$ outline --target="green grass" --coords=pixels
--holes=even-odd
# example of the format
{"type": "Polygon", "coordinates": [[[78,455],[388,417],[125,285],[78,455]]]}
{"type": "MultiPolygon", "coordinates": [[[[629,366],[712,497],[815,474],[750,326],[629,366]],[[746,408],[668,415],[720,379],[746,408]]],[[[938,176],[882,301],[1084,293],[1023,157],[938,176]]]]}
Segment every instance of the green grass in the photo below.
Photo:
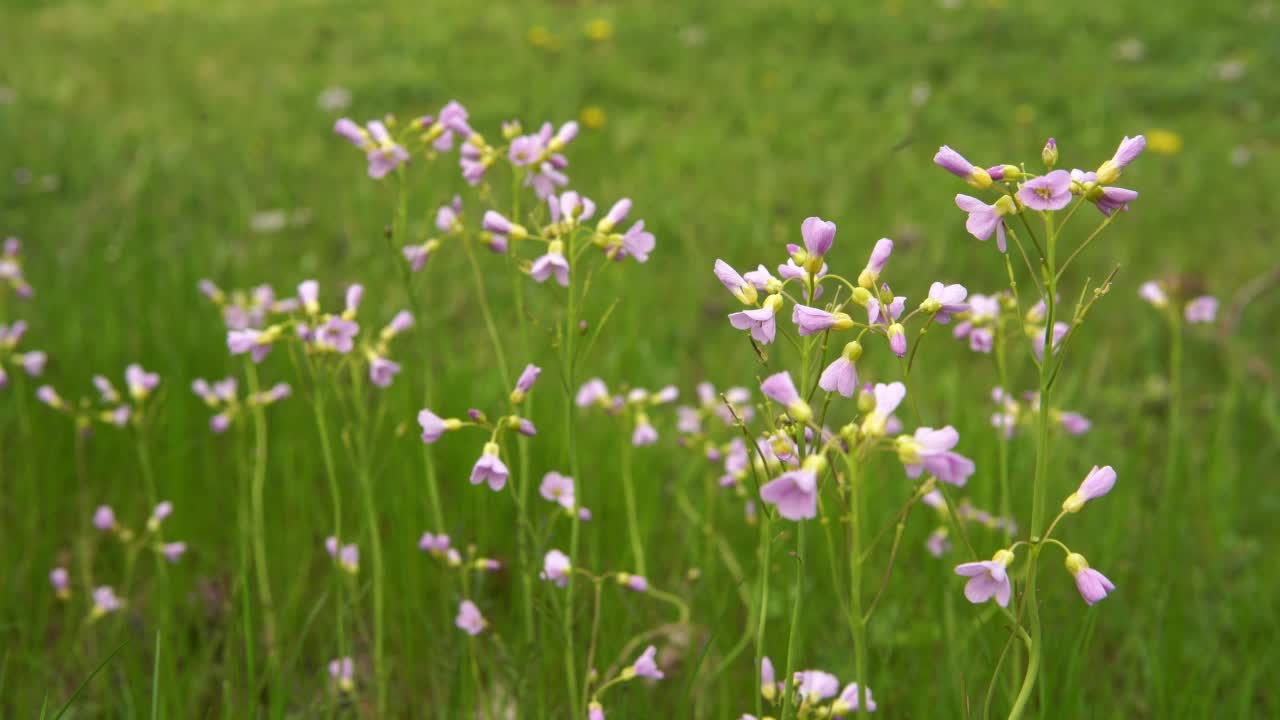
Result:
{"type": "MultiPolygon", "coordinates": [[[[215,312],[194,290],[201,276],[232,288],[271,282],[280,292],[315,276],[333,305],[340,285],[360,280],[370,289],[362,316],[378,323],[407,302],[381,234],[394,215],[394,184],[372,182],[315,99],[329,85],[351,88],[353,118],[426,113],[457,97],[491,136],[505,119],[564,121],[598,105],[608,120],[570,147],[572,186],[603,202],[628,194],[659,240],[652,262],[608,275],[592,315],[621,300],[582,376],[642,386],[751,385],[759,372],[750,349],[723,319],[732,302],[709,273],[714,260],[776,263],[808,214],[840,223],[833,269],[855,277],[877,237],[898,242],[887,278],[916,303],[934,278],[989,293],[1005,284],[997,251],[968,237],[951,197],[963,188],[930,163],[943,142],[990,163],[1036,158],[1046,136],[1057,136],[1066,166],[1093,167],[1123,135],[1165,127],[1186,141],[1178,155],[1146,154],[1124,177],[1143,196],[1068,275],[1068,288],[1121,266],[1114,290],[1088,320],[1056,403],[1091,417],[1093,432],[1056,443],[1049,501],[1066,495],[1094,463],[1117,467],[1118,489],[1068,522],[1062,534],[1120,587],[1105,603],[1087,611],[1051,553],[1041,576],[1047,663],[1036,718],[1276,717],[1280,707],[1271,681],[1280,568],[1274,561],[1280,422],[1276,385],[1274,191],[1279,186],[1275,12],[1268,4],[1117,1],[1095,9],[1039,2],[942,10],[937,3],[353,3],[349,2],[10,2],[0,9],[0,84],[15,91],[0,113],[0,234],[23,237],[34,302],[0,306],[0,322],[23,316],[32,325],[23,346],[50,351],[47,379],[71,399],[90,394],[92,373],[118,377],[135,360],[164,376],[151,443],[159,493],[177,506],[164,532],[191,545],[189,556],[162,576],[141,556],[127,612],[85,627],[85,587],[65,606],[48,589],[47,570],[70,560],[93,505],[109,502],[136,529],[150,511],[131,436],[101,426],[85,444],[85,484],[80,495],[70,423],[33,400],[34,383],[18,376],[0,394],[0,715],[26,716],[63,705],[115,648],[123,647],[82,690],[65,717],[313,717],[324,708],[327,661],[338,653],[331,606],[337,582],[321,546],[333,523],[314,421],[302,396],[268,410],[267,546],[281,647],[281,675],[268,676],[249,551],[239,525],[246,434],[210,435],[206,409],[187,389],[192,378],[240,374],[215,312]],[[1187,334],[1181,494],[1156,514],[1165,472],[1168,329],[1135,294],[1142,280],[1176,273],[1222,297],[1230,324],[1187,334]],[[310,208],[310,224],[268,235],[250,229],[256,210],[310,208]],[[614,37],[592,44],[581,30],[595,16],[612,20],[614,37]],[[556,52],[529,45],[525,33],[540,24],[559,38],[556,52]],[[1117,60],[1116,45],[1136,36],[1146,48],[1140,61],[1117,60]],[[1220,80],[1218,62],[1244,61],[1240,79],[1220,80]],[[1256,296],[1243,291],[1270,272],[1256,296]]],[[[469,686],[466,637],[452,626],[461,589],[415,542],[431,524],[414,421],[425,372],[433,375],[441,414],[502,407],[505,397],[460,251],[446,247],[418,286],[435,328],[429,358],[407,337],[396,352],[406,370],[385,398],[391,418],[373,466],[386,576],[390,702],[396,717],[460,717],[469,686]]],[[[755,706],[751,650],[711,683],[706,674],[742,636],[747,619],[724,567],[673,504],[695,456],[674,446],[673,418],[654,412],[664,443],[635,453],[652,583],[692,602],[693,627],[663,683],[610,691],[609,717],[735,717],[755,706]]],[[[964,600],[949,564],[923,550],[934,521],[923,508],[909,522],[894,577],[871,628],[871,684],[884,717],[978,717],[990,670],[1008,633],[964,600]]],[[[532,651],[520,642],[517,574],[487,575],[472,592],[494,629],[480,638],[486,695],[519,696],[528,715],[542,686],[551,717],[566,717],[558,612],[542,587],[536,612],[544,634],[532,651]]],[[[989,358],[932,333],[912,378],[923,418],[956,425],[979,470],[965,494],[982,507],[996,506],[996,436],[987,423],[995,374],[989,358]]],[[[620,430],[594,419],[580,423],[581,495],[597,519],[584,527],[584,562],[597,571],[630,569],[618,472],[620,430]]],[[[451,535],[514,564],[513,505],[464,481],[480,439],[448,436],[436,448],[451,535]]],[[[852,676],[853,660],[815,528],[798,652],[802,665],[852,676]]],[[[369,535],[354,468],[339,447],[345,526],[366,552],[347,633],[355,639],[362,711],[371,712],[369,535]]],[[[671,618],[666,605],[605,591],[598,665],[609,666],[631,636],[671,618]]],[[[562,469],[558,384],[550,372],[538,388],[533,470],[562,469]]],[[[504,263],[483,257],[511,362],[556,366],[549,342],[523,358],[504,263]]],[[[911,490],[889,455],[870,467],[869,529],[879,531],[911,490]]],[[[414,165],[411,223],[419,224],[459,186],[452,155],[429,171],[414,165]]],[[[755,529],[742,524],[741,501],[716,492],[716,524],[755,587],[755,529]]],[[[776,555],[767,651],[783,658],[794,563],[785,539],[776,555]]],[[[1035,450],[1028,432],[1013,442],[1014,508],[1025,527],[1035,450]]],[[[92,535],[95,579],[118,584],[125,560],[118,546],[92,535]]],[[[261,367],[263,382],[299,381],[284,352],[261,367]]],[[[552,291],[529,289],[541,335],[553,320],[552,291]]],[[[697,470],[687,493],[701,511],[716,469],[697,470]]],[[[898,377],[880,347],[862,371],[873,380],[898,377]]],[[[1020,362],[1015,390],[1034,386],[1034,367],[1020,362]]],[[[976,532],[979,553],[997,549],[995,534],[976,532]]],[[[578,625],[591,620],[584,594],[578,625]]]]}

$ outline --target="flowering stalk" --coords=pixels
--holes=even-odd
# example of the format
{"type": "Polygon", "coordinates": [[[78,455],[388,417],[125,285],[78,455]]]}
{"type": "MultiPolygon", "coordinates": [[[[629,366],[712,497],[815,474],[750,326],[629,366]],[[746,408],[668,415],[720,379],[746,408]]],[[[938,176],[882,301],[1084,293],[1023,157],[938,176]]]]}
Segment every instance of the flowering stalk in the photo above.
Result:
{"type": "MultiPolygon", "coordinates": [[[[566,394],[564,406],[565,448],[571,473],[574,478],[582,478],[576,451],[575,406],[571,394],[577,385],[576,376],[575,338],[578,331],[576,292],[576,279],[580,273],[570,272],[563,339],[559,344],[561,365],[565,380],[564,386],[566,394]]],[[[563,610],[563,622],[565,638],[565,659],[567,688],[571,703],[573,717],[582,717],[582,708],[578,697],[573,624],[574,620],[573,603],[575,574],[570,574],[563,610]]],[[[575,493],[575,501],[571,518],[570,557],[578,558],[580,543],[580,493],[575,493]]],[[[576,257],[575,245],[576,231],[567,234],[567,257],[576,257]]]]}
{"type": "MultiPolygon", "coordinates": [[[[254,562],[259,593],[259,602],[262,607],[264,632],[266,641],[268,665],[273,676],[278,670],[278,659],[276,651],[276,630],[274,604],[272,599],[265,545],[264,493],[267,461],[267,434],[264,408],[260,403],[254,403],[252,412],[254,433],[254,450],[251,489],[251,509],[254,562]]],[[[247,386],[251,397],[259,393],[259,384],[255,364],[246,357],[247,386]]]]}
{"type": "Polygon", "coordinates": [[[621,468],[622,482],[626,507],[630,542],[637,574],[647,577],[647,570],[645,561],[644,550],[639,527],[633,476],[632,461],[632,443],[630,438],[623,434],[621,436],[622,455],[621,468]]]}
{"type": "MultiPolygon", "coordinates": [[[[1050,440],[1050,414],[1055,344],[1054,331],[1056,316],[1058,276],[1055,257],[1058,232],[1054,225],[1053,214],[1045,213],[1047,252],[1043,258],[1045,315],[1044,352],[1038,365],[1040,391],[1036,462],[1033,484],[1032,510],[1029,530],[1031,538],[1038,538],[1044,526],[1044,510],[1049,468],[1050,440]]],[[[1010,720],[1022,717],[1037,680],[1043,649],[1042,634],[1037,595],[1037,576],[1039,555],[1042,545],[1037,542],[1030,546],[1026,582],[1022,603],[1026,607],[1031,638],[1028,661],[1022,684],[1009,716],[1010,720]]]]}
{"type": "MultiPolygon", "coordinates": [[[[853,627],[856,677],[862,692],[868,692],[869,682],[867,678],[867,641],[866,636],[867,618],[862,611],[862,571],[864,560],[862,546],[862,533],[861,520],[863,479],[859,463],[848,453],[842,453],[848,471],[850,514],[850,535],[851,539],[849,555],[850,573],[850,614],[853,627]]],[[[859,697],[857,711],[860,716],[867,706],[867,698],[859,697]]]]}
{"type": "MultiPolygon", "coordinates": [[[[330,440],[325,405],[324,391],[329,382],[315,377],[315,369],[312,365],[314,395],[313,400],[313,407],[330,496],[333,507],[333,525],[335,537],[342,538],[342,501],[337,476],[332,445],[330,440]]],[[[338,640],[339,657],[347,656],[347,644],[344,618],[345,612],[345,582],[338,581],[335,595],[336,629],[338,640]]]]}
{"type": "MultiPolygon", "coordinates": [[[[374,661],[377,690],[377,706],[381,715],[385,712],[387,697],[387,684],[385,660],[385,576],[382,554],[380,531],[370,470],[371,457],[368,448],[369,441],[366,433],[356,432],[355,436],[358,445],[357,478],[360,484],[366,524],[369,532],[373,577],[372,595],[374,604],[374,661]]],[[[359,416],[360,426],[369,429],[368,412],[364,402],[363,376],[355,364],[350,364],[354,405],[359,416]]]]}

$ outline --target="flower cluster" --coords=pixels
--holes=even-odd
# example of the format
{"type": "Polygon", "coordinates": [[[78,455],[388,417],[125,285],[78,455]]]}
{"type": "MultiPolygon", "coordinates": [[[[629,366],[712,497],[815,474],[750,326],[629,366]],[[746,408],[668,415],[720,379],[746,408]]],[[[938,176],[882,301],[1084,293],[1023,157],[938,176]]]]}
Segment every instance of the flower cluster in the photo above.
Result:
{"type": "Polygon", "coordinates": [[[941,146],[933,161],[977,190],[997,189],[1001,197],[989,204],[978,198],[964,194],[956,195],[955,204],[968,215],[966,229],[975,238],[985,241],[995,235],[1000,252],[1006,252],[1007,219],[1029,210],[1049,212],[1065,209],[1075,198],[1090,201],[1105,217],[1128,209],[1128,204],[1138,198],[1138,192],[1114,185],[1126,167],[1138,157],[1146,146],[1146,139],[1140,135],[1132,138],[1125,137],[1111,158],[1100,165],[1096,171],[1053,169],[1058,159],[1058,150],[1055,139],[1050,138],[1042,154],[1047,170],[1044,175],[1035,175],[1016,165],[1004,164],[983,168],[972,164],[958,152],[947,146],[941,146]]]}
{"type": "Polygon", "coordinates": [[[469,481],[475,486],[486,482],[494,492],[500,491],[505,487],[510,473],[502,458],[501,438],[504,432],[513,431],[529,437],[535,436],[537,432],[532,422],[517,413],[518,407],[531,391],[541,372],[541,368],[531,364],[523,370],[510,395],[510,412],[491,423],[484,412],[474,408],[469,410],[467,422],[457,418],[443,419],[429,409],[424,409],[419,412],[417,420],[422,430],[421,438],[424,443],[431,444],[437,441],[447,432],[467,427],[477,427],[490,432],[489,440],[484,444],[481,455],[472,468],[469,481]]]}
{"type": "MultiPolygon", "coordinates": [[[[870,713],[878,710],[869,688],[862,689],[856,681],[841,686],[837,675],[821,670],[804,670],[793,673],[792,682],[796,692],[796,700],[799,704],[798,711],[800,717],[843,717],[850,714],[864,712],[870,713]]],[[[769,657],[765,656],[761,661],[761,696],[772,704],[781,703],[785,686],[776,677],[776,671],[769,657]]],[[[754,715],[744,714],[739,720],[757,720],[754,715]]]]}
{"type": "MultiPolygon", "coordinates": [[[[998,386],[991,391],[991,398],[998,408],[991,418],[992,427],[1002,429],[1007,437],[1013,437],[1019,426],[1034,426],[1040,407],[1040,394],[1035,391],[1023,392],[1023,403],[1019,403],[1015,397],[998,386]]],[[[1077,412],[1061,410],[1057,408],[1050,408],[1050,419],[1070,435],[1078,436],[1087,433],[1093,426],[1089,419],[1077,412]]]]}
{"type": "Polygon", "coordinates": [[[0,249],[0,281],[7,285],[21,298],[30,298],[34,292],[32,287],[25,278],[22,267],[21,258],[21,241],[15,237],[5,238],[3,245],[0,249]]]}
{"type": "Polygon", "coordinates": [[[86,430],[95,421],[118,427],[125,427],[132,423],[139,426],[143,421],[148,402],[161,382],[157,373],[147,371],[135,362],[127,367],[125,373],[125,392],[121,394],[107,377],[100,375],[92,376],[93,383],[98,393],[98,403],[84,397],[76,406],[68,402],[49,384],[37,388],[36,397],[44,404],[74,419],[78,427],[86,430]]]}
{"type": "Polygon", "coordinates": [[[319,297],[319,284],[311,279],[298,285],[297,302],[274,302],[256,318],[260,323],[269,320],[271,313],[284,313],[284,317],[276,317],[274,323],[261,327],[252,325],[227,331],[227,345],[232,355],[248,354],[256,364],[262,362],[277,342],[289,337],[287,331],[290,327],[309,355],[352,356],[367,366],[367,374],[371,383],[380,388],[388,387],[402,368],[389,358],[391,341],[413,325],[413,316],[407,311],[401,311],[373,338],[357,338],[361,329],[356,319],[365,288],[356,283],[346,289],[344,309],[339,313],[322,312],[319,297]]]}
{"type": "Polygon", "coordinates": [[[261,406],[266,407],[291,395],[291,387],[286,383],[278,383],[267,390],[249,394],[242,402],[237,395],[237,380],[231,376],[219,381],[211,382],[199,377],[192,384],[192,390],[208,407],[218,412],[210,418],[210,429],[216,433],[223,433],[240,417],[242,410],[261,406]]]}
{"type": "Polygon", "coordinates": [[[18,348],[27,330],[27,322],[19,320],[9,325],[0,324],[0,389],[8,385],[9,377],[5,365],[9,364],[15,369],[19,368],[30,377],[38,377],[42,374],[47,362],[47,356],[45,352],[34,350],[19,352],[18,348]]]}
{"type": "Polygon", "coordinates": [[[269,285],[263,284],[247,290],[238,289],[226,292],[209,279],[202,279],[198,285],[200,292],[221,310],[224,322],[228,330],[262,329],[271,315],[285,315],[295,312],[300,306],[300,301],[294,297],[277,297],[274,289],[269,285]]]}
{"type": "MultiPolygon", "coordinates": [[[[1012,592],[1008,568],[1016,559],[1014,551],[1020,542],[1011,547],[998,550],[990,560],[964,563],[955,567],[956,574],[970,578],[965,586],[965,596],[971,603],[979,604],[994,599],[1002,607],[1008,606],[1012,592]]],[[[1117,476],[1113,468],[1094,466],[1083,480],[1078,489],[1064,500],[1061,511],[1039,542],[1050,542],[1049,537],[1059,521],[1067,515],[1079,512],[1087,502],[1107,494],[1115,484],[1117,476]]],[[[1053,540],[1066,554],[1065,565],[1074,578],[1079,592],[1087,604],[1092,605],[1103,599],[1116,588],[1104,575],[1090,567],[1084,557],[1071,551],[1060,542],[1053,540]]]]}
{"type": "MultiPolygon", "coordinates": [[[[101,505],[95,510],[92,520],[93,527],[100,532],[115,538],[124,544],[128,553],[148,547],[172,564],[177,562],[187,553],[187,543],[179,541],[165,541],[162,531],[164,522],[173,512],[172,502],[163,501],[156,506],[141,531],[137,532],[118,522],[114,510],[108,505],[101,505]]],[[[95,621],[108,614],[120,610],[125,603],[110,585],[92,586],[89,622],[95,621]]],[[[52,569],[49,574],[49,581],[58,600],[67,601],[72,597],[70,574],[66,567],[59,566],[52,569]]]]}
{"type": "Polygon", "coordinates": [[[672,385],[666,386],[657,391],[652,392],[643,388],[632,388],[623,394],[611,395],[605,382],[598,378],[593,378],[582,385],[578,390],[575,397],[575,404],[581,408],[600,408],[614,416],[624,416],[630,420],[632,446],[649,446],[657,442],[659,435],[652,423],[647,412],[649,408],[669,404],[676,401],[679,396],[679,389],[672,385]]]}
{"type": "Polygon", "coordinates": [[[1177,311],[1176,303],[1181,303],[1183,317],[1188,324],[1211,324],[1215,322],[1219,305],[1218,299],[1210,295],[1201,295],[1182,300],[1182,288],[1176,283],[1165,281],[1154,280],[1144,283],[1139,290],[1140,297],[1157,309],[1177,311]]]}

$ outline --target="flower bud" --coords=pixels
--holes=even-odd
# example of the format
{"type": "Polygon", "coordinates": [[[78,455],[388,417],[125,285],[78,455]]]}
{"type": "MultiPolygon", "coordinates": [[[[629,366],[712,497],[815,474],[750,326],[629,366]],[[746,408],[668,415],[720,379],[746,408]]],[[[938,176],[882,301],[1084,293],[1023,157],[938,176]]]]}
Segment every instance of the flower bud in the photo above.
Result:
{"type": "Polygon", "coordinates": [[[1079,574],[1080,572],[1089,568],[1088,562],[1085,557],[1077,553],[1069,553],[1065,559],[1064,565],[1073,576],[1079,574]]]}
{"type": "Polygon", "coordinates": [[[856,304],[862,307],[866,307],[873,296],[870,290],[864,287],[857,287],[852,293],[852,301],[856,304]]]}
{"type": "Polygon", "coordinates": [[[842,352],[843,357],[851,363],[856,363],[862,356],[863,349],[860,343],[857,340],[847,343],[842,352]]]}
{"type": "Polygon", "coordinates": [[[1059,153],[1056,144],[1056,140],[1052,137],[1047,140],[1041,154],[1041,158],[1045,165],[1046,169],[1051,170],[1056,166],[1059,158],[1059,153]]]}

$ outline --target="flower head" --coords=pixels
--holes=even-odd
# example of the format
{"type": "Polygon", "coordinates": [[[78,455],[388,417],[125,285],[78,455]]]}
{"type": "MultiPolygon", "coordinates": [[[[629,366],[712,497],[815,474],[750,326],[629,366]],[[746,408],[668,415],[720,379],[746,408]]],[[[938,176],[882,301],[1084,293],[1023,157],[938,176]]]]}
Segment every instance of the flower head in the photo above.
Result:
{"type": "Polygon", "coordinates": [[[476,485],[486,482],[493,491],[499,491],[503,489],[509,476],[509,471],[500,458],[500,448],[498,444],[493,442],[487,442],[484,447],[482,454],[473,467],[470,477],[471,484],[476,485]]]}
{"type": "Polygon", "coordinates": [[[774,294],[767,297],[761,307],[757,309],[749,309],[733,313],[728,316],[730,323],[735,329],[744,330],[749,330],[753,339],[762,344],[771,344],[776,339],[776,314],[783,304],[782,296],[774,294]]]}
{"type": "Polygon", "coordinates": [[[331,660],[328,666],[328,672],[331,680],[344,692],[353,692],[355,687],[354,680],[354,664],[352,658],[348,656],[331,660]]]}
{"type": "Polygon", "coordinates": [[[1080,511],[1086,502],[1105,495],[1113,488],[1117,478],[1115,470],[1110,466],[1099,467],[1095,465],[1090,471],[1082,482],[1077,491],[1071,494],[1063,503],[1063,510],[1073,513],[1080,511]]]}
{"type": "Polygon", "coordinates": [[[844,330],[853,327],[853,321],[845,312],[830,312],[809,306],[797,304],[793,310],[792,321],[799,327],[799,335],[804,336],[815,334],[829,330],[844,330]]]}
{"type": "Polygon", "coordinates": [[[119,610],[123,605],[122,601],[118,597],[110,586],[98,586],[92,593],[93,601],[90,616],[95,619],[100,617],[108,613],[119,610]]]}
{"type": "Polygon", "coordinates": [[[926,427],[918,428],[913,436],[902,435],[896,441],[897,451],[906,469],[908,477],[914,478],[919,477],[922,472],[927,471],[942,481],[962,487],[975,470],[973,461],[951,450],[959,442],[959,433],[950,425],[938,430],[926,427]]]}
{"type": "Polygon", "coordinates": [[[1132,138],[1125,136],[1118,147],[1112,158],[1104,162],[1097,170],[1097,179],[1100,184],[1109,185],[1115,182],[1120,176],[1124,168],[1139,156],[1146,147],[1146,139],[1142,134],[1132,138]]]}
{"type": "Polygon", "coordinates": [[[481,633],[487,626],[487,622],[480,612],[477,606],[470,600],[463,600],[460,604],[458,613],[455,620],[456,626],[471,636],[475,636],[481,633]]]}
{"type": "Polygon", "coordinates": [[[952,174],[963,179],[972,186],[978,189],[985,189],[991,185],[992,179],[987,171],[972,164],[959,153],[948,146],[943,145],[934,156],[934,162],[952,174]]]}
{"type": "Polygon", "coordinates": [[[1055,211],[1066,207],[1071,201],[1072,197],[1071,188],[1072,180],[1070,174],[1065,170],[1054,170],[1044,175],[1024,182],[1017,193],[1017,197],[1023,204],[1032,209],[1042,211],[1055,211]]]}
{"type": "Polygon", "coordinates": [[[1184,311],[1185,318],[1188,323],[1211,323],[1215,321],[1219,305],[1217,298],[1205,295],[1193,299],[1186,304],[1184,311]]]}
{"type": "Polygon", "coordinates": [[[656,652],[655,646],[649,645],[641,655],[627,670],[632,677],[643,677],[658,680],[664,679],[664,674],[657,665],[655,660],[656,652]]]}
{"type": "Polygon", "coordinates": [[[812,417],[812,412],[809,406],[800,396],[788,372],[784,371],[770,376],[762,382],[761,389],[764,395],[784,407],[793,420],[800,423],[807,423],[812,417]]]}
{"type": "Polygon", "coordinates": [[[1015,558],[1012,552],[1002,549],[995,553],[992,560],[959,564],[955,569],[956,574],[971,577],[965,587],[965,596],[971,603],[979,604],[994,598],[1001,607],[1007,607],[1009,602],[1012,590],[1010,581],[1007,574],[1007,568],[1015,558]]]}
{"type": "Polygon", "coordinates": [[[966,224],[967,231],[978,240],[985,241],[995,234],[997,238],[997,246],[1001,252],[1006,252],[1006,238],[1003,217],[1016,214],[1016,209],[1008,196],[1003,196],[993,204],[987,204],[969,195],[957,194],[954,201],[960,209],[968,213],[966,224]]]}
{"type": "Polygon", "coordinates": [[[553,471],[545,474],[539,488],[540,495],[545,499],[558,504],[568,510],[572,511],[576,503],[574,479],[553,471]]]}
{"type": "Polygon", "coordinates": [[[1076,553],[1070,553],[1065,560],[1066,568],[1071,572],[1075,579],[1078,591],[1087,604],[1091,606],[1106,598],[1108,594],[1116,589],[1113,583],[1104,575],[1098,571],[1091,568],[1084,556],[1076,553]]]}
{"type": "Polygon", "coordinates": [[[557,549],[552,549],[544,556],[544,567],[541,575],[542,579],[550,581],[559,587],[563,587],[567,585],[572,566],[569,557],[557,549]]]}
{"type": "Polygon", "coordinates": [[[819,379],[819,387],[827,392],[837,392],[847,398],[852,398],[858,385],[858,376],[855,364],[862,354],[862,347],[859,342],[855,340],[847,344],[839,356],[825,368],[819,379]]]}
{"type": "Polygon", "coordinates": [[[754,306],[758,297],[756,287],[745,279],[734,269],[722,260],[717,259],[714,268],[715,275],[729,291],[736,298],[744,305],[754,306]]]}

